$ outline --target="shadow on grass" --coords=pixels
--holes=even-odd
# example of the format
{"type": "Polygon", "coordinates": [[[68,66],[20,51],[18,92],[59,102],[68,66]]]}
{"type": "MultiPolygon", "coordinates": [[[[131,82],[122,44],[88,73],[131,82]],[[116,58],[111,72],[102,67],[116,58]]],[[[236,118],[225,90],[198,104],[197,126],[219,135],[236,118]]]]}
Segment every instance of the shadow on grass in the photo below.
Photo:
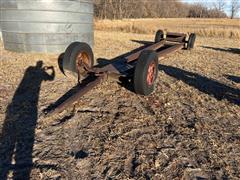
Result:
{"type": "Polygon", "coordinates": [[[240,83],[240,77],[235,76],[231,75],[225,75],[226,78],[236,83],[240,83]]]}
{"type": "Polygon", "coordinates": [[[25,72],[22,80],[14,94],[12,101],[8,106],[6,112],[6,116],[3,125],[2,131],[0,135],[0,180],[6,180],[10,171],[13,171],[13,179],[30,179],[30,174],[33,166],[32,157],[33,148],[35,136],[35,128],[37,123],[38,115],[38,104],[40,88],[43,81],[50,81],[54,80],[55,74],[53,67],[43,67],[43,62],[38,60],[36,66],[32,66],[27,68],[25,72]],[[13,158],[15,163],[13,165],[12,163],[13,158]]]}
{"type": "Polygon", "coordinates": [[[131,40],[131,41],[139,44],[146,45],[146,46],[148,45],[152,45],[155,43],[151,41],[135,40],[131,40]]]}
{"type": "Polygon", "coordinates": [[[159,70],[164,72],[168,75],[182,81],[187,84],[193,87],[206,94],[211,95],[217,99],[217,100],[221,100],[225,99],[232,103],[238,105],[239,107],[240,103],[240,90],[238,89],[233,88],[223,84],[215,80],[205,77],[201,75],[177,68],[175,67],[163,65],[159,65],[159,70]]]}
{"type": "Polygon", "coordinates": [[[206,46],[202,46],[202,48],[211,49],[217,51],[227,52],[235,54],[239,54],[240,56],[240,49],[238,48],[221,48],[206,46]]]}

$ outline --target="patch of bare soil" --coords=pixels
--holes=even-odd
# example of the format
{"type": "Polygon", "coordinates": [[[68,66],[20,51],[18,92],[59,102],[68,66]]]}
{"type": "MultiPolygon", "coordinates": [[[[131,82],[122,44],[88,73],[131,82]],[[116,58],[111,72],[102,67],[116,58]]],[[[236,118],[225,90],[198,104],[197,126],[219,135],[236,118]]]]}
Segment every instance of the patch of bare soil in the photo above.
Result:
{"type": "MultiPolygon", "coordinates": [[[[156,90],[152,95],[147,97],[139,96],[113,81],[106,82],[96,88],[79,100],[76,104],[60,114],[53,116],[45,116],[43,110],[62,96],[76,83],[76,79],[64,77],[57,68],[56,56],[18,54],[5,51],[1,45],[0,77],[0,179],[9,178],[24,179],[28,177],[32,179],[200,179],[240,179],[240,173],[240,63],[240,45],[238,41],[227,39],[198,38],[196,48],[191,51],[179,51],[160,62],[159,69],[160,70],[156,90]]],[[[105,58],[109,60],[139,46],[139,44],[130,40],[151,40],[154,36],[122,33],[97,31],[95,35],[96,40],[95,49],[96,58],[105,58]]]]}

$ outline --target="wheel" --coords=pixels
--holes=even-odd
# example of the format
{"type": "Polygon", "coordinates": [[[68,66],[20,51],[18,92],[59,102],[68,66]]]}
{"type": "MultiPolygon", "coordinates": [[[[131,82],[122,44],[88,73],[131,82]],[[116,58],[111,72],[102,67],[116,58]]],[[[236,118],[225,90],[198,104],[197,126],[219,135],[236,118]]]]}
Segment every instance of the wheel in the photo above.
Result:
{"type": "Polygon", "coordinates": [[[61,72],[65,75],[64,69],[63,66],[64,53],[61,53],[58,58],[58,65],[61,72]]]}
{"type": "Polygon", "coordinates": [[[164,34],[163,30],[159,30],[156,32],[155,39],[155,43],[156,43],[160,42],[163,38],[164,40],[164,34]]]}
{"type": "Polygon", "coordinates": [[[75,42],[71,44],[70,44],[66,50],[64,55],[63,64],[64,73],[66,69],[67,70],[70,71],[78,75],[79,81],[81,76],[85,77],[88,73],[85,67],[92,68],[94,64],[94,57],[93,52],[91,48],[87,43],[79,42],[75,42]]]}
{"type": "Polygon", "coordinates": [[[187,49],[190,50],[194,48],[196,38],[196,34],[195,33],[191,33],[189,37],[188,44],[187,45],[187,49]]]}
{"type": "Polygon", "coordinates": [[[135,68],[134,77],[134,88],[136,93],[142,95],[150,95],[154,90],[155,82],[157,78],[158,74],[158,57],[156,53],[156,52],[149,50],[144,50],[140,55],[135,68]]]}
{"type": "Polygon", "coordinates": [[[61,64],[59,64],[59,67],[62,72],[66,75],[65,72],[66,74],[66,70],[67,70],[71,71],[69,58],[73,50],[79,43],[80,42],[74,42],[70,44],[66,49],[63,56],[62,63],[62,67],[60,66],[61,64]]]}

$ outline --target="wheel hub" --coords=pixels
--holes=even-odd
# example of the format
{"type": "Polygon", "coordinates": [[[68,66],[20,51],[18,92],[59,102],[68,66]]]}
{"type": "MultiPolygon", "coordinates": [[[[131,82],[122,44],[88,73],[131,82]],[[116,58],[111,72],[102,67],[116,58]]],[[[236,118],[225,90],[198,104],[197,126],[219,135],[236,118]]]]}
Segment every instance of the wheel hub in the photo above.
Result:
{"type": "Polygon", "coordinates": [[[91,63],[90,65],[91,61],[87,53],[85,52],[81,52],[77,55],[76,60],[76,69],[78,73],[79,76],[82,76],[80,75],[85,76],[87,74],[88,70],[91,65],[91,63]]]}
{"type": "Polygon", "coordinates": [[[148,68],[147,78],[147,82],[149,86],[153,85],[153,84],[155,80],[155,76],[156,72],[155,74],[156,69],[155,64],[154,62],[150,64],[148,68]]]}

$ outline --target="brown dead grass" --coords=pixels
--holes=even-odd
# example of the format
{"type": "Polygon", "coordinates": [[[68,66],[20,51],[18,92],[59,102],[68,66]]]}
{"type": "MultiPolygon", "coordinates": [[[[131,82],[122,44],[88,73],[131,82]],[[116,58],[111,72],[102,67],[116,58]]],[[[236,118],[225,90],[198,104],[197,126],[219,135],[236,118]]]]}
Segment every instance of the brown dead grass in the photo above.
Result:
{"type": "MultiPolygon", "coordinates": [[[[41,111],[55,101],[76,84],[76,80],[67,78],[61,74],[57,66],[57,56],[21,54],[5,51],[0,45],[0,135],[5,121],[16,116],[20,119],[32,117],[28,113],[30,104],[23,105],[7,116],[6,112],[10,110],[8,106],[15,103],[13,98],[27,68],[35,65],[37,61],[42,60],[46,66],[54,66],[56,73],[55,81],[44,81],[41,85],[37,111],[38,121],[34,136],[35,140],[32,156],[33,165],[30,179],[181,179],[240,179],[240,121],[240,106],[230,101],[232,97],[239,95],[240,84],[230,79],[226,75],[240,77],[239,40],[226,38],[215,38],[197,37],[196,48],[191,51],[178,51],[160,62],[161,67],[155,91],[151,96],[145,97],[137,95],[114,82],[109,81],[94,89],[76,103],[75,108],[70,107],[64,112],[56,116],[45,117],[41,111]],[[223,90],[229,90],[229,94],[222,96],[223,90]]],[[[95,45],[94,52],[96,58],[105,58],[109,60],[140,46],[141,45],[130,40],[139,40],[152,41],[155,34],[144,34],[102,31],[95,31],[95,45]]],[[[1,145],[1,140],[0,158],[4,158],[9,148],[9,144],[1,145]]],[[[23,166],[16,166],[12,163],[14,168],[10,169],[9,179],[13,179],[12,171],[17,168],[25,170],[23,166]]],[[[7,138],[17,133],[11,129],[5,133],[7,138]]],[[[18,128],[23,129],[29,124],[25,120],[24,125],[16,122],[18,128]]],[[[25,154],[25,146],[22,146],[21,156],[25,154]]],[[[34,81],[30,81],[28,87],[34,86],[34,81]]],[[[22,96],[19,93],[20,101],[22,96]]],[[[24,136],[28,136],[27,132],[24,136]]]]}
{"type": "Polygon", "coordinates": [[[174,18],[170,19],[135,19],[113,20],[101,20],[95,22],[95,30],[112,31],[117,31],[131,33],[151,34],[155,33],[159,29],[164,29],[170,31],[174,31],[187,33],[194,32],[199,36],[204,37],[216,37],[227,38],[240,39],[240,20],[238,19],[181,19],[177,19],[174,18]]]}

